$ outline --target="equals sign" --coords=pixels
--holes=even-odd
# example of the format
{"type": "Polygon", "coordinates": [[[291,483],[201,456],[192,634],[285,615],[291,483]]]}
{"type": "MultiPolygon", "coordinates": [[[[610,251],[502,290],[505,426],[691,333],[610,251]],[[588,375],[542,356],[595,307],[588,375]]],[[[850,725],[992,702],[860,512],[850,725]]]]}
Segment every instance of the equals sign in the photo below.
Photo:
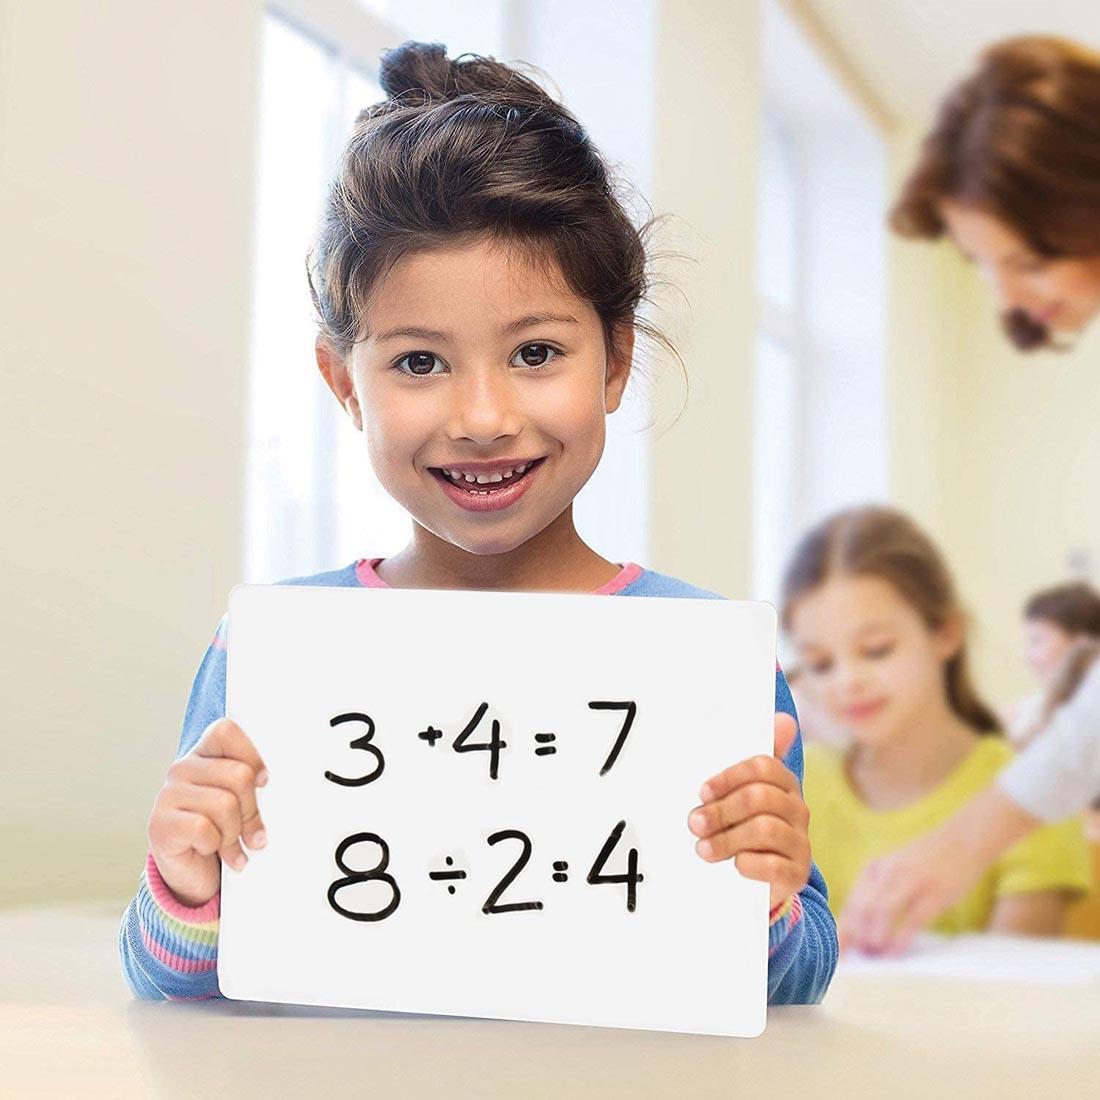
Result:
{"type": "Polygon", "coordinates": [[[556,738],[555,733],[536,733],[535,738],[536,742],[539,743],[535,750],[537,756],[556,754],[556,748],[552,743],[556,738]]]}

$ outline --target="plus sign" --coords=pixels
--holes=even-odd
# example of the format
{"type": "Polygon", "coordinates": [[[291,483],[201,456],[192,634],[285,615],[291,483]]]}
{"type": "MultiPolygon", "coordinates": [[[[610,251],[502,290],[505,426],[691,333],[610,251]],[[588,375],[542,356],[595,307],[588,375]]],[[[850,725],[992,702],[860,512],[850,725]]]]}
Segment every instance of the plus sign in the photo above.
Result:
{"type": "Polygon", "coordinates": [[[418,738],[429,744],[433,748],[437,740],[443,736],[443,732],[429,725],[427,729],[417,734],[418,738]]]}

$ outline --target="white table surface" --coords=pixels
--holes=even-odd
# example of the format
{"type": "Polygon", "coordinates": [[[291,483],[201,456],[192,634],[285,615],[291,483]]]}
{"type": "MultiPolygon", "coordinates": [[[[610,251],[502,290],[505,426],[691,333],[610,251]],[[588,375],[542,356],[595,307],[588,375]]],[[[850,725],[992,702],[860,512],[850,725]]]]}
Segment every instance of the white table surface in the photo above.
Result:
{"type": "Polygon", "coordinates": [[[402,1016],[238,1002],[145,1002],[134,999],[122,976],[116,945],[121,906],[85,906],[0,910],[0,1095],[15,1097],[283,1097],[495,1097],[548,1098],[629,1097],[633,1100],[726,1097],[1023,1098],[1100,1096],[1100,982],[1049,985],[893,974],[879,970],[838,974],[823,1005],[772,1008],[765,1035],[754,1040],[426,1016],[402,1016]]]}

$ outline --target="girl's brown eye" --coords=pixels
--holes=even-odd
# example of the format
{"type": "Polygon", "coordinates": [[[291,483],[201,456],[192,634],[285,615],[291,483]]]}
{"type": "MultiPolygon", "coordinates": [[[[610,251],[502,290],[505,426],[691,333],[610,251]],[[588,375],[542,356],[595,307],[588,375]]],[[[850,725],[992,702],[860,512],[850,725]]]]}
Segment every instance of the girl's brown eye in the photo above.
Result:
{"type": "Polygon", "coordinates": [[[529,344],[521,348],[518,353],[526,366],[536,367],[545,365],[558,353],[547,345],[541,344],[529,344]]]}
{"type": "Polygon", "coordinates": [[[400,361],[408,365],[408,373],[420,375],[430,374],[436,363],[435,354],[423,352],[415,352],[407,355],[400,361]]]}

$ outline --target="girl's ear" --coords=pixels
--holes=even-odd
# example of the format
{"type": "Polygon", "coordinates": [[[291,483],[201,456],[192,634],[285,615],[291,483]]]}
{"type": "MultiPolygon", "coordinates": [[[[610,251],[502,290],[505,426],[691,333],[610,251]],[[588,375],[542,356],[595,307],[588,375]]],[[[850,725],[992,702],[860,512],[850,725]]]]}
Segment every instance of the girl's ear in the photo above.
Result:
{"type": "Polygon", "coordinates": [[[345,359],[326,341],[322,335],[318,335],[315,344],[315,350],[317,365],[326,382],[354,423],[356,430],[363,431],[362,415],[345,359]]]}
{"type": "Polygon", "coordinates": [[[961,613],[957,612],[950,616],[944,624],[935,632],[937,653],[941,660],[946,661],[954,657],[962,647],[965,640],[965,619],[961,613]]]}
{"type": "Polygon", "coordinates": [[[607,413],[614,413],[620,405],[630,373],[632,365],[635,339],[635,333],[632,316],[619,325],[615,330],[611,350],[608,355],[605,382],[605,406],[607,413]]]}

